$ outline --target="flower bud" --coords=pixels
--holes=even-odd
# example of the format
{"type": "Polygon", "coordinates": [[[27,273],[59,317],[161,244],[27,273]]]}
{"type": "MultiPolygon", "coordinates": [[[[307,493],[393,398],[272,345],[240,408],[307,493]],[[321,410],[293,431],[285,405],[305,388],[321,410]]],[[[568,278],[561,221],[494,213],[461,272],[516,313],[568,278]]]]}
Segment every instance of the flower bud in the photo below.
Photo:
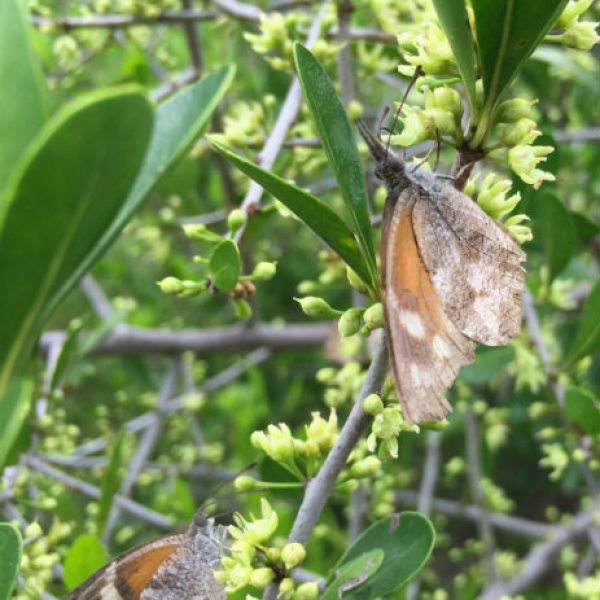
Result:
{"type": "Polygon", "coordinates": [[[257,264],[254,269],[252,274],[252,278],[258,281],[267,281],[273,278],[276,273],[276,262],[270,262],[262,261],[257,264]]]}
{"type": "Polygon", "coordinates": [[[379,471],[381,467],[381,463],[380,459],[373,455],[371,455],[353,464],[350,469],[351,475],[356,478],[362,478],[375,476],[379,471]]]}
{"type": "Polygon", "coordinates": [[[163,293],[171,295],[175,295],[181,293],[184,289],[183,282],[179,279],[172,276],[168,276],[157,282],[157,284],[163,293]]]}
{"type": "Polygon", "coordinates": [[[294,590],[294,582],[290,577],[286,577],[280,582],[279,591],[279,595],[281,598],[285,598],[291,594],[294,590]]]}
{"type": "Polygon", "coordinates": [[[365,324],[370,331],[383,327],[384,323],[384,314],[383,307],[382,303],[376,303],[366,309],[363,316],[365,324]]]}
{"type": "Polygon", "coordinates": [[[367,396],[363,402],[363,410],[368,414],[374,416],[380,413],[384,410],[384,405],[382,400],[380,396],[376,394],[371,394],[367,396]]]}
{"type": "Polygon", "coordinates": [[[185,224],[182,226],[184,233],[184,235],[190,239],[202,241],[213,242],[218,242],[222,240],[222,237],[209,230],[205,225],[201,224],[185,224]]]}
{"type": "Polygon", "coordinates": [[[243,492],[252,490],[256,488],[256,480],[252,477],[248,475],[239,475],[234,481],[234,486],[236,490],[243,492]]]}
{"type": "Polygon", "coordinates": [[[330,384],[334,382],[337,374],[337,370],[331,367],[326,367],[319,369],[316,374],[316,378],[318,382],[326,384],[330,384]]]}
{"type": "Polygon", "coordinates": [[[504,222],[504,226],[517,240],[521,244],[533,240],[533,234],[530,228],[520,223],[529,219],[528,215],[520,214],[511,217],[504,222]]]}
{"type": "Polygon", "coordinates": [[[347,106],[347,110],[348,118],[352,121],[359,119],[363,113],[363,105],[359,102],[355,100],[351,100],[347,106]]]}
{"type": "Polygon", "coordinates": [[[516,122],[505,128],[501,136],[501,142],[508,147],[519,145],[527,145],[532,143],[542,134],[537,128],[537,124],[532,119],[526,118],[521,118],[516,122]]]}
{"type": "Polygon", "coordinates": [[[302,310],[307,316],[315,318],[333,318],[342,315],[341,311],[335,310],[322,298],[313,296],[309,296],[302,298],[294,298],[300,305],[302,310]]]}
{"type": "Polygon", "coordinates": [[[297,287],[299,293],[305,295],[309,295],[314,293],[318,288],[318,284],[314,281],[308,280],[304,280],[299,283],[297,287]]]}
{"type": "Polygon", "coordinates": [[[232,236],[245,224],[246,220],[246,213],[241,209],[237,208],[232,210],[229,214],[227,218],[227,224],[229,231],[232,236]]]}
{"type": "Polygon", "coordinates": [[[369,289],[365,283],[356,273],[356,272],[349,267],[347,267],[346,270],[347,279],[351,286],[364,295],[368,295],[369,289]]]}
{"type": "Polygon", "coordinates": [[[281,559],[288,570],[297,566],[303,562],[306,556],[306,551],[303,545],[297,542],[293,542],[285,545],[281,551],[281,559]]]}
{"type": "Polygon", "coordinates": [[[235,299],[233,301],[235,313],[237,318],[242,321],[247,320],[251,317],[253,313],[251,305],[246,301],[242,299],[235,299]]]}
{"type": "Polygon", "coordinates": [[[293,600],[315,600],[319,595],[319,586],[317,581],[313,581],[304,583],[298,586],[294,593],[293,600]]]}
{"type": "Polygon", "coordinates": [[[524,118],[531,119],[533,116],[533,112],[532,108],[537,102],[537,100],[531,101],[521,98],[514,98],[503,102],[498,107],[495,118],[496,122],[501,123],[514,123],[524,118]]]}
{"type": "Polygon", "coordinates": [[[567,46],[581,50],[590,50],[600,39],[596,31],[598,23],[594,22],[575,22],[564,31],[561,36],[561,41],[567,46]]]}
{"type": "Polygon", "coordinates": [[[364,308],[352,308],[345,311],[340,318],[338,322],[338,331],[342,337],[348,337],[357,333],[361,326],[361,318],[364,312],[364,308]]]}
{"type": "Polygon", "coordinates": [[[266,567],[254,569],[251,575],[249,584],[260,589],[264,589],[274,579],[275,575],[272,569],[266,567]]]}

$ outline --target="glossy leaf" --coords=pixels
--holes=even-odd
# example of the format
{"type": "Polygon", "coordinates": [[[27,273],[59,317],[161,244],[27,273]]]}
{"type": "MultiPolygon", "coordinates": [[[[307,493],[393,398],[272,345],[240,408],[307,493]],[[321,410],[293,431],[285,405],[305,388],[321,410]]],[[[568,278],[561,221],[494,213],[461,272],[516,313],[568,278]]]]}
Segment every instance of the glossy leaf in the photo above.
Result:
{"type": "Polygon", "coordinates": [[[29,39],[29,28],[23,8],[24,4],[18,0],[1,0],[0,5],[0,195],[24,150],[42,127],[47,117],[47,108],[45,87],[40,66],[29,39]]]}
{"type": "Polygon", "coordinates": [[[338,215],[323,202],[316,197],[234,153],[217,142],[210,140],[212,147],[224,156],[244,173],[259,184],[287,207],[333,250],[366,282],[370,282],[370,274],[365,260],[358,247],[356,240],[346,224],[338,215]]]}
{"type": "Polygon", "coordinates": [[[100,497],[98,503],[98,512],[96,520],[97,530],[98,535],[101,536],[113,504],[114,497],[118,492],[122,481],[121,467],[124,461],[123,448],[124,435],[121,432],[116,438],[109,450],[108,457],[108,462],[101,481],[100,490],[100,497]]]}
{"type": "Polygon", "coordinates": [[[584,432],[589,435],[597,435],[600,431],[600,403],[599,399],[586,389],[574,387],[567,387],[565,394],[565,410],[567,418],[584,432]]]}
{"type": "Polygon", "coordinates": [[[497,101],[530,55],[555,23],[568,0],[472,0],[471,4],[474,12],[476,35],[480,67],[482,72],[486,106],[494,107],[497,101]]]}
{"type": "Polygon", "coordinates": [[[589,295],[584,305],[583,314],[579,320],[578,329],[567,356],[565,369],[575,362],[582,358],[595,352],[600,349],[600,280],[598,280],[589,295]]]}
{"type": "Polygon", "coordinates": [[[0,470],[3,466],[10,450],[15,441],[28,414],[33,397],[34,385],[32,381],[27,379],[13,382],[3,394],[0,393],[0,470]]]}
{"type": "Polygon", "coordinates": [[[77,537],[68,551],[63,564],[63,578],[65,583],[69,589],[75,588],[100,568],[108,561],[108,557],[102,545],[101,541],[97,536],[90,534],[83,534],[77,537]]]}
{"type": "Polygon", "coordinates": [[[435,532],[429,519],[417,512],[406,511],[377,522],[359,536],[339,562],[340,566],[373,549],[380,548],[385,552],[384,560],[374,576],[353,593],[353,600],[369,600],[392,593],[403,586],[424,566],[432,551],[435,540],[435,532]]]}
{"type": "Polygon", "coordinates": [[[11,524],[3,522],[0,525],[0,600],[9,600],[17,579],[21,559],[22,549],[22,540],[19,530],[11,524]]]}
{"type": "MultiPolygon", "coordinates": [[[[235,71],[234,67],[227,67],[207,76],[201,80],[183,90],[156,108],[153,134],[142,167],[129,194],[107,229],[86,258],[73,273],[64,286],[64,292],[73,287],[76,282],[107,249],[163,176],[189,149],[205,128],[232,81],[235,71]]],[[[48,312],[52,312],[53,305],[48,307],[48,312]]]]}
{"type": "Polygon", "coordinates": [[[70,104],[46,125],[29,149],[18,169],[18,175],[6,190],[0,204],[5,209],[0,215],[0,278],[3,288],[0,300],[0,394],[17,363],[34,343],[48,305],[55,305],[66,291],[64,285],[80,268],[118,213],[129,191],[145,155],[152,127],[152,110],[145,97],[135,90],[128,88],[90,94],[70,104]]]}
{"type": "Polygon", "coordinates": [[[363,170],[355,141],[355,137],[342,104],[328,75],[323,67],[307,48],[296,42],[294,46],[294,55],[297,72],[305,97],[323,144],[324,149],[331,166],[352,221],[352,226],[371,274],[370,283],[376,285],[378,281],[377,269],[363,170]]]}
{"type": "Polygon", "coordinates": [[[238,281],[241,271],[241,261],[239,249],[236,243],[231,240],[222,240],[213,250],[209,258],[209,272],[214,284],[220,291],[227,292],[232,290],[238,281]]]}
{"type": "Polygon", "coordinates": [[[384,559],[384,551],[380,549],[373,549],[340,566],[335,573],[335,578],[322,595],[321,600],[337,600],[342,597],[345,600],[351,600],[362,585],[377,572],[384,559]]]}
{"type": "Polygon", "coordinates": [[[434,5],[443,29],[458,64],[459,69],[469,100],[472,112],[477,106],[475,92],[476,71],[477,67],[475,50],[473,40],[473,34],[471,30],[464,0],[433,0],[434,5]]]}

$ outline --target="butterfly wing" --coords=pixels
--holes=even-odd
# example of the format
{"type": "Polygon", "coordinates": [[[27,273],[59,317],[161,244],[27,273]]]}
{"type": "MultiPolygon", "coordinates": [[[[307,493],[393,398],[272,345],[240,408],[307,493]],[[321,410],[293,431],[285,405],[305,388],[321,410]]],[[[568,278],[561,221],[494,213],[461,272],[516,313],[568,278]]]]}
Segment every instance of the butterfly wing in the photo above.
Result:
{"type": "Polygon", "coordinates": [[[382,248],[382,266],[384,297],[384,307],[388,344],[393,376],[405,417],[409,421],[416,424],[441,419],[452,410],[445,397],[446,390],[454,380],[460,368],[474,359],[474,342],[463,335],[445,314],[419,252],[413,228],[413,212],[423,201],[417,185],[411,185],[403,191],[395,204],[387,201],[382,248]]]}
{"type": "Polygon", "coordinates": [[[181,550],[181,536],[167,536],[149,542],[131,550],[120,556],[98,571],[69,594],[65,600],[139,600],[141,595],[163,565],[168,561],[176,560],[178,554],[181,550]]]}
{"type": "Polygon", "coordinates": [[[426,192],[416,204],[413,213],[413,224],[419,251],[438,297],[446,314],[461,332],[476,342],[491,345],[505,345],[509,338],[518,334],[521,326],[521,299],[524,289],[525,272],[521,265],[526,256],[514,238],[498,223],[492,219],[469,197],[448,185],[440,185],[438,189],[426,192]]]}

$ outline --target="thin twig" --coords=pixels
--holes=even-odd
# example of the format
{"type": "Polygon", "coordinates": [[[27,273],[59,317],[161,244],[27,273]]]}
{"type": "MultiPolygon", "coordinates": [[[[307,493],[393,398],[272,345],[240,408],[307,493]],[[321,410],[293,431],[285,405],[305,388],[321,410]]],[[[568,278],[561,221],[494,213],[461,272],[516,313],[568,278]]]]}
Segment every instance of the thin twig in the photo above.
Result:
{"type": "Polygon", "coordinates": [[[352,64],[352,58],[350,46],[350,24],[351,16],[353,11],[352,0],[337,0],[338,30],[336,40],[343,45],[339,52],[337,62],[338,80],[340,83],[341,96],[345,107],[355,98],[355,89],[352,64]]]}
{"type": "MultiPolygon", "coordinates": [[[[366,376],[365,380],[348,417],[341,430],[336,442],[316,476],[308,482],[304,496],[288,538],[290,542],[299,542],[305,546],[318,519],[329,498],[339,474],[344,467],[350,454],[369,423],[370,417],[363,409],[363,401],[369,394],[380,392],[388,369],[387,353],[384,338],[379,344],[366,376]]],[[[277,595],[277,585],[271,585],[265,592],[262,600],[274,600],[277,595]]]]}
{"type": "Polygon", "coordinates": [[[114,315],[114,309],[110,300],[96,280],[92,275],[88,273],[82,279],[80,283],[80,288],[88,300],[90,304],[98,316],[106,321],[114,315]]]}

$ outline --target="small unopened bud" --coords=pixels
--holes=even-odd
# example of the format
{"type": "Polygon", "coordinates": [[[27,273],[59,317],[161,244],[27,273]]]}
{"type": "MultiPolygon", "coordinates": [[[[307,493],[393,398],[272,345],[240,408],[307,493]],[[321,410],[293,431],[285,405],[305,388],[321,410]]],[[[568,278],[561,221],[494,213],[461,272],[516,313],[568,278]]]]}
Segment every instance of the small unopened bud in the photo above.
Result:
{"type": "Polygon", "coordinates": [[[377,474],[381,467],[381,463],[380,459],[373,455],[364,458],[352,465],[350,469],[350,472],[353,477],[360,478],[371,477],[377,474]]]}
{"type": "Polygon", "coordinates": [[[281,559],[284,563],[287,569],[291,569],[297,566],[303,562],[306,556],[306,551],[303,545],[297,542],[293,542],[285,545],[281,551],[281,559]]]}
{"type": "Polygon", "coordinates": [[[495,120],[500,123],[513,123],[518,121],[523,118],[531,119],[533,116],[533,112],[532,108],[536,103],[538,101],[529,101],[522,98],[515,98],[502,102],[499,106],[496,115],[495,120]]]}
{"type": "Polygon", "coordinates": [[[230,234],[233,235],[245,224],[246,220],[246,215],[243,210],[238,208],[231,211],[227,218],[227,223],[230,234]]]}
{"type": "Polygon", "coordinates": [[[364,308],[352,308],[345,311],[341,316],[338,322],[338,332],[344,337],[348,337],[357,333],[361,326],[361,318],[364,312],[364,308]]]}
{"type": "Polygon", "coordinates": [[[318,582],[314,581],[304,583],[298,586],[294,593],[294,600],[315,600],[319,595],[319,587],[318,582]]]}
{"type": "Polygon", "coordinates": [[[251,585],[260,589],[264,589],[274,579],[275,575],[272,569],[266,567],[254,569],[251,575],[250,580],[251,585]]]}
{"type": "Polygon", "coordinates": [[[234,481],[234,486],[236,490],[244,492],[244,491],[248,491],[252,490],[256,488],[256,480],[252,477],[248,475],[239,475],[234,481]]]}
{"type": "Polygon", "coordinates": [[[363,410],[368,414],[374,416],[384,411],[384,407],[383,402],[380,396],[376,394],[371,394],[367,396],[363,402],[363,410]]]}
{"type": "Polygon", "coordinates": [[[215,233],[209,230],[205,225],[201,224],[186,224],[182,226],[185,235],[190,239],[211,242],[217,242],[222,240],[222,237],[215,233]]]}
{"type": "Polygon", "coordinates": [[[293,592],[294,588],[294,581],[289,577],[285,577],[287,578],[282,579],[280,583],[279,590],[279,596],[285,598],[293,592]]]}
{"type": "Polygon", "coordinates": [[[351,286],[361,293],[367,295],[369,291],[368,287],[363,280],[359,277],[357,273],[348,266],[346,271],[347,275],[347,278],[351,286]]]}
{"type": "Polygon", "coordinates": [[[525,145],[533,143],[541,133],[537,128],[537,124],[531,118],[522,118],[509,126],[503,131],[501,138],[502,143],[507,146],[510,147],[522,144],[525,145]]]}
{"type": "Polygon", "coordinates": [[[362,116],[363,112],[363,106],[359,101],[353,100],[348,103],[347,107],[347,111],[348,117],[351,121],[358,119],[362,116]]]}
{"type": "Polygon", "coordinates": [[[370,331],[383,327],[384,323],[384,316],[383,305],[380,303],[375,303],[365,311],[363,316],[365,324],[370,331]]]}
{"type": "Polygon", "coordinates": [[[262,261],[257,264],[254,269],[252,274],[252,278],[258,281],[267,281],[273,278],[276,273],[276,262],[270,262],[262,261]]]}
{"type": "Polygon", "coordinates": [[[179,279],[173,276],[169,276],[164,278],[156,283],[164,294],[175,295],[181,293],[184,289],[183,282],[179,279]]]}
{"type": "Polygon", "coordinates": [[[341,311],[335,310],[322,298],[313,296],[309,296],[302,298],[294,298],[300,305],[303,312],[308,316],[316,318],[334,318],[342,315],[341,311]]]}
{"type": "Polygon", "coordinates": [[[251,317],[253,312],[250,304],[246,301],[242,299],[237,299],[233,301],[236,317],[240,320],[247,320],[251,317]]]}

